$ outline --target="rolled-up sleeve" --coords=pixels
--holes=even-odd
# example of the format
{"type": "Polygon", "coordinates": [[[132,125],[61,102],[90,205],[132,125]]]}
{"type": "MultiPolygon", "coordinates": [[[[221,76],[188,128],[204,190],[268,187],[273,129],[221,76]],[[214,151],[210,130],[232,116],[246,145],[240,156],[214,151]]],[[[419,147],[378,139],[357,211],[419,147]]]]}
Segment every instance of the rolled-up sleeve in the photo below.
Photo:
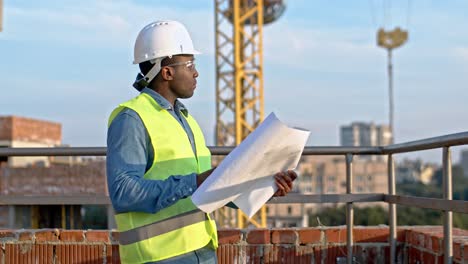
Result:
{"type": "Polygon", "coordinates": [[[182,175],[175,175],[171,176],[165,180],[153,180],[145,179],[144,175],[148,165],[157,150],[153,150],[151,145],[149,136],[140,118],[136,112],[130,109],[125,109],[117,115],[108,129],[107,142],[107,184],[110,197],[113,206],[116,213],[132,212],[139,212],[154,213],[175,203],[179,200],[191,196],[197,187],[196,182],[196,174],[182,175]]]}

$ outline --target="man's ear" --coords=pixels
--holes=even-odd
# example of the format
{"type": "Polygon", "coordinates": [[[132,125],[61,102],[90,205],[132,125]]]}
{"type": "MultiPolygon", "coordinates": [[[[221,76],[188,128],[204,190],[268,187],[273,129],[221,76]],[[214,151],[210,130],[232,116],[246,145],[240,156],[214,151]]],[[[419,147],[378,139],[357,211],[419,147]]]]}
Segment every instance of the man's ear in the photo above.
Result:
{"type": "Polygon", "coordinates": [[[165,67],[163,66],[160,73],[163,80],[168,81],[173,80],[174,78],[174,72],[173,68],[169,67],[165,67]]]}

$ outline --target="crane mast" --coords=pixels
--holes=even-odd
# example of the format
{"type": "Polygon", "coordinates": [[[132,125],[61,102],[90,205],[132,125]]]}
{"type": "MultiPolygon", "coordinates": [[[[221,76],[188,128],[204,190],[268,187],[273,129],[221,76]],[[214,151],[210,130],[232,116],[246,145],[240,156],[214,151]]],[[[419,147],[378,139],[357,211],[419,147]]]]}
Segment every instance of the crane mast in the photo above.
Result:
{"type": "MultiPolygon", "coordinates": [[[[263,26],[277,20],[285,10],[284,0],[215,0],[215,6],[216,92],[216,145],[221,146],[234,146],[240,144],[261,122],[264,118],[263,67],[263,26]]],[[[257,227],[266,227],[267,223],[266,209],[265,205],[255,216],[249,219],[241,211],[229,209],[225,207],[215,212],[215,217],[220,226],[245,228],[249,223],[257,227]]]]}
{"type": "MultiPolygon", "coordinates": [[[[218,146],[234,146],[240,144],[243,139],[258,126],[264,117],[263,82],[263,51],[262,47],[263,21],[263,0],[215,0],[216,73],[216,142],[218,146]]],[[[242,228],[246,226],[248,219],[241,211],[225,208],[215,212],[215,217],[221,226],[235,226],[242,228]]],[[[266,227],[266,209],[262,208],[259,213],[250,220],[256,227],[266,227]]]]}

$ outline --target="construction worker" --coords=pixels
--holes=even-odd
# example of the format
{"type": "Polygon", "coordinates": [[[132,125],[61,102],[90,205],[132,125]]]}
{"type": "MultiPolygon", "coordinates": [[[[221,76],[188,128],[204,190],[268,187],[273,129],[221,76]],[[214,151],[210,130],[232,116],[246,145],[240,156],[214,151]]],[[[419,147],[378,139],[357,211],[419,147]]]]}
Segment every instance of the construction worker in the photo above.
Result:
{"type": "MultiPolygon", "coordinates": [[[[181,23],[174,21],[157,21],[146,26],[141,30],[136,40],[134,51],[134,64],[139,64],[140,72],[133,86],[141,92],[138,96],[119,105],[112,113],[109,119],[107,146],[107,168],[108,188],[113,207],[116,213],[115,217],[119,233],[120,255],[121,263],[216,263],[217,233],[215,222],[209,215],[196,208],[189,197],[212,172],[210,151],[206,146],[203,134],[199,126],[183,104],[178,100],[192,97],[196,87],[198,72],[195,66],[195,55],[200,53],[195,50],[189,33],[181,23]]],[[[292,189],[292,183],[297,176],[293,171],[276,173],[275,178],[278,189],[274,196],[285,196],[292,189]]]]}

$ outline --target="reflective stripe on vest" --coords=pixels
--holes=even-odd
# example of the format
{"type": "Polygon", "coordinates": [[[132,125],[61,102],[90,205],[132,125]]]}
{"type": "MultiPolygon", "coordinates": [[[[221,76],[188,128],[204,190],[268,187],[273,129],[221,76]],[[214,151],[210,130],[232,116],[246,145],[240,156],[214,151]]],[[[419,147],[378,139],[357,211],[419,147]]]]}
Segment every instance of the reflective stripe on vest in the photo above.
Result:
{"type": "Polygon", "coordinates": [[[189,225],[208,220],[207,214],[198,209],[183,214],[177,215],[173,217],[157,222],[119,233],[119,243],[122,245],[126,245],[134,243],[140,241],[175,230],[189,225]]]}

